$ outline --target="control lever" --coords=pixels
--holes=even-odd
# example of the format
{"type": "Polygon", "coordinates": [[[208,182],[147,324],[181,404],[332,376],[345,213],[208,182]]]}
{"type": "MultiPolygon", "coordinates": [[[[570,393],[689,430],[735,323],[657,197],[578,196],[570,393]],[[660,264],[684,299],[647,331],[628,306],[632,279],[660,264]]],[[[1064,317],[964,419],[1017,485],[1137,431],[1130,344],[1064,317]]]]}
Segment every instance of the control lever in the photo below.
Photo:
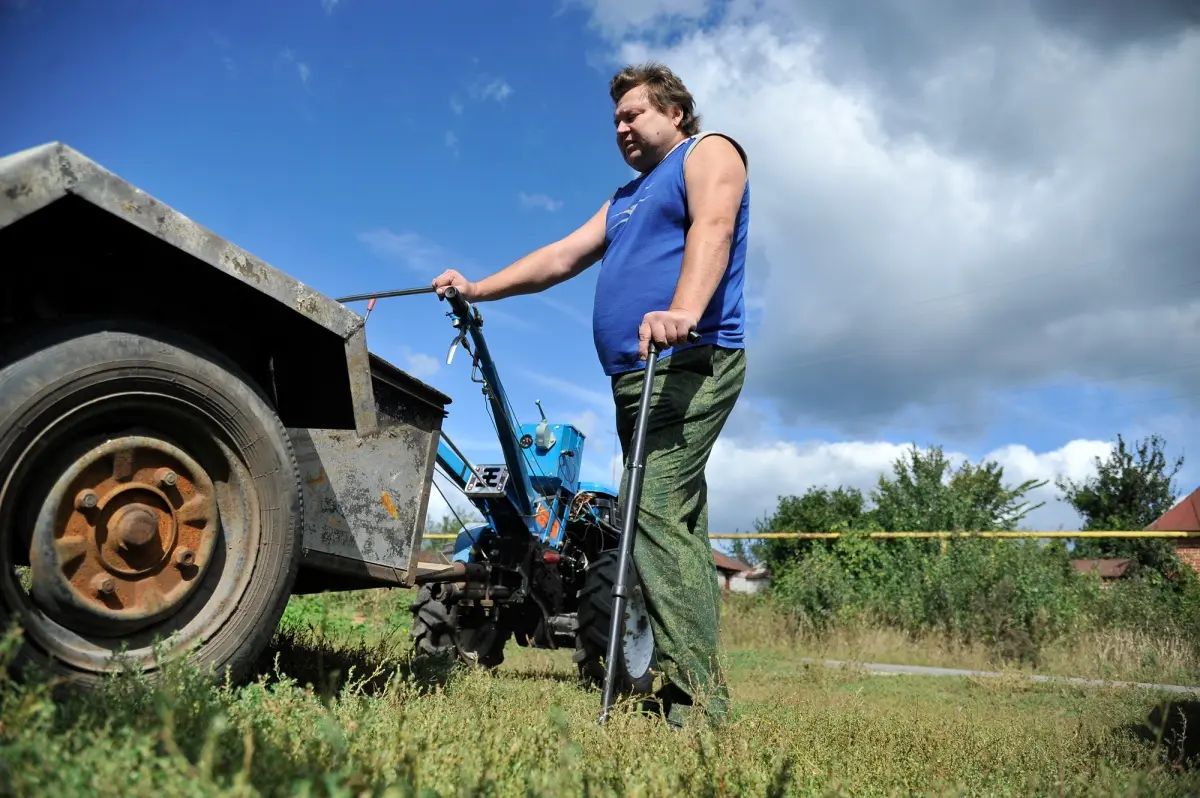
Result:
{"type": "Polygon", "coordinates": [[[453,340],[449,349],[446,362],[447,366],[451,365],[455,352],[459,345],[466,345],[466,330],[459,319],[456,318],[453,322],[453,326],[460,331],[453,340]]]}

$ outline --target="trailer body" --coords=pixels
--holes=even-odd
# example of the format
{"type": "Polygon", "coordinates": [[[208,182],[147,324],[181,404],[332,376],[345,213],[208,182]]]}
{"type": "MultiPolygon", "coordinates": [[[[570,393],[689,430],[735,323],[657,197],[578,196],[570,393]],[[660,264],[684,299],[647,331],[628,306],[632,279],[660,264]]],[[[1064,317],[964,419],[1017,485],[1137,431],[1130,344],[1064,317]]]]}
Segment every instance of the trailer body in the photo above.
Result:
{"type": "MultiPolygon", "coordinates": [[[[278,418],[292,450],[299,497],[294,508],[262,506],[269,493],[238,500],[270,528],[274,514],[295,512],[287,521],[298,533],[296,562],[282,582],[289,593],[414,584],[441,427],[450,398],[368,350],[363,317],[226,240],[62,143],[52,142],[0,158],[0,366],[0,374],[18,374],[43,337],[54,342],[77,324],[104,331],[131,324],[162,332],[164,340],[177,333],[231,367],[278,418]]],[[[38,549],[36,525],[19,523],[0,506],[5,548],[15,566],[27,565],[38,549]]],[[[71,581],[71,564],[59,558],[60,598],[81,606],[96,599],[71,581]]],[[[91,520],[97,538],[89,544],[101,564],[115,556],[103,540],[119,532],[113,518],[91,520]]],[[[9,592],[0,610],[38,620],[52,612],[36,603],[9,592]]],[[[17,453],[6,452],[4,420],[0,418],[0,481],[15,480],[17,453]]],[[[36,392],[21,399],[22,385],[14,375],[0,393],[23,408],[35,408],[36,392]]],[[[39,544],[52,557],[54,532],[39,544]]],[[[253,485],[278,475],[251,474],[253,485]]],[[[165,344],[145,350],[151,354],[171,348],[165,344]]],[[[257,442],[246,440],[245,451],[252,454],[257,442]]],[[[120,593],[124,571],[114,572],[120,593]]],[[[127,380],[137,376],[133,367],[122,373],[127,380]]],[[[32,519],[38,507],[21,509],[32,519]]],[[[88,634],[76,623],[71,634],[88,634]]]]}

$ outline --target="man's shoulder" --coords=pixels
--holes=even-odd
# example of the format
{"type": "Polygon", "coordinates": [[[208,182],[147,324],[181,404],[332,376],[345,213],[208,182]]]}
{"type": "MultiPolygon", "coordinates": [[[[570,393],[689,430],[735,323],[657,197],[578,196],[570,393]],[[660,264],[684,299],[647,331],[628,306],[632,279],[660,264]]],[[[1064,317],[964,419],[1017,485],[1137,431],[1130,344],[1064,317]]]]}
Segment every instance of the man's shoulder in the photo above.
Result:
{"type": "Polygon", "coordinates": [[[731,162],[735,157],[740,159],[744,168],[748,169],[748,154],[742,145],[731,135],[721,131],[713,130],[696,133],[687,145],[683,157],[686,164],[693,162],[693,157],[699,153],[704,162],[731,162]]]}

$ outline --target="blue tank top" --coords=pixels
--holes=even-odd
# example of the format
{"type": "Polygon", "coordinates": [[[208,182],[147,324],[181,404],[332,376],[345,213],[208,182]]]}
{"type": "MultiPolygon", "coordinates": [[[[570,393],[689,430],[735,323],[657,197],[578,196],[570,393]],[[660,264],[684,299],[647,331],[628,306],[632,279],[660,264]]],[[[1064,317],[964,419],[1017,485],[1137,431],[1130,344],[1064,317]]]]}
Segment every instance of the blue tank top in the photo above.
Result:
{"type": "MultiPolygon", "coordinates": [[[[607,209],[606,248],[598,274],[593,312],[593,332],[596,349],[606,376],[642,369],[644,365],[638,358],[638,329],[646,312],[669,309],[681,272],[689,220],[683,163],[694,146],[707,132],[684,140],[651,171],[634,179],[615,192],[607,209]]],[[[660,351],[660,358],[684,348],[708,344],[743,349],[745,310],[743,291],[749,217],[749,179],[736,218],[728,266],[696,328],[701,337],[697,342],[660,351]]],[[[735,143],[745,162],[745,152],[735,143]]]]}

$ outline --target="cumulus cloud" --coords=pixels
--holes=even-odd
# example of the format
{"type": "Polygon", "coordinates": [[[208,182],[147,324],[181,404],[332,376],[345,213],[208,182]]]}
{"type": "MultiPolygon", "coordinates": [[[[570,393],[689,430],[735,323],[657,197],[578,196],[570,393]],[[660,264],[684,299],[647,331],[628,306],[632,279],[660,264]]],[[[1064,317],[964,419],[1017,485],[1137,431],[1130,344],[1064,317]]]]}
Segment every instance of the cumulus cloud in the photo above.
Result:
{"type": "Polygon", "coordinates": [[[624,3],[591,1],[595,23],[614,37],[614,64],[660,58],[686,78],[709,128],[727,130],[747,147],[751,161],[754,252],[748,286],[762,310],[749,391],[772,398],[784,422],[819,424],[847,435],[873,436],[910,408],[939,402],[938,419],[972,424],[987,393],[1067,381],[1105,382],[1137,373],[1183,398],[1200,390],[1200,370],[1176,368],[1200,346],[1200,276],[1194,267],[1200,232],[1193,218],[1200,199],[1200,103],[1200,36],[1187,5],[1165,2],[1122,12],[1058,0],[1025,3],[885,2],[866,16],[835,0],[734,0],[721,8],[682,0],[641,3],[629,26],[615,26],[624,3]],[[664,20],[717,20],[662,36],[664,20]]]}
{"type": "Polygon", "coordinates": [[[562,201],[551,197],[542,193],[528,193],[521,191],[517,196],[522,207],[529,209],[540,209],[552,212],[559,210],[564,205],[562,201]]]}
{"type": "MultiPolygon", "coordinates": [[[[883,474],[890,476],[893,463],[906,455],[911,445],[879,441],[797,443],[788,441],[753,444],[722,438],[717,441],[706,472],[710,498],[711,532],[753,531],[754,522],[771,516],[781,495],[802,495],[811,487],[856,487],[868,495],[883,474]]],[[[1060,501],[1053,481],[1060,475],[1077,481],[1095,473],[1093,457],[1106,457],[1112,445],[1108,442],[1075,439],[1059,449],[1039,453],[1019,444],[1002,447],[984,455],[984,459],[997,461],[1004,469],[1005,482],[1014,486],[1028,479],[1049,480],[1047,485],[1029,494],[1032,503],[1046,502],[1024,519],[1023,526],[1035,530],[1078,529],[1080,522],[1072,507],[1060,501]]],[[[961,452],[946,451],[947,458],[956,466],[969,458],[961,452]]]]}
{"type": "Polygon", "coordinates": [[[477,100],[491,100],[503,104],[508,97],[515,92],[513,88],[503,77],[488,77],[480,79],[474,83],[471,89],[471,96],[477,100]]]}
{"type": "Polygon", "coordinates": [[[589,11],[592,25],[607,36],[618,37],[632,32],[645,30],[648,26],[672,23],[690,22],[701,18],[707,13],[709,4],[706,0],[567,0],[567,5],[576,5],[589,11]]]}
{"type": "Polygon", "coordinates": [[[386,228],[377,228],[359,234],[357,238],[377,256],[399,262],[417,271],[434,276],[446,268],[452,268],[447,262],[458,260],[443,247],[419,234],[409,231],[398,233],[386,228]]]}
{"type": "Polygon", "coordinates": [[[424,353],[414,351],[406,346],[401,346],[400,351],[405,370],[417,378],[424,380],[430,378],[440,370],[442,363],[439,359],[424,353]]]}

